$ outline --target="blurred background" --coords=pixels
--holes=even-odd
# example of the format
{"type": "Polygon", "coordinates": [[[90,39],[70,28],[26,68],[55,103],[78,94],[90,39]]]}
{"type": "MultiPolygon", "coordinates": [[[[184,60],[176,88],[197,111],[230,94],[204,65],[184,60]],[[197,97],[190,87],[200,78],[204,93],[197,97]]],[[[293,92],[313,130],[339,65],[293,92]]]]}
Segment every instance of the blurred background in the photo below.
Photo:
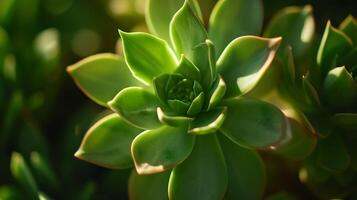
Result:
{"type": "MultiPolygon", "coordinates": [[[[12,152],[19,152],[32,172],[40,190],[54,199],[127,199],[127,180],[131,170],[116,171],[104,169],[75,159],[73,155],[77,149],[84,134],[90,125],[105,111],[82,94],[65,71],[66,66],[74,63],[87,56],[102,52],[115,52],[121,55],[121,47],[118,32],[118,28],[125,31],[147,31],[144,18],[145,10],[145,0],[0,0],[0,163],[0,199],[26,199],[26,192],[10,171],[10,160],[12,152]]],[[[357,18],[357,3],[353,0],[264,0],[265,21],[269,21],[274,13],[287,6],[309,4],[313,6],[317,29],[317,34],[321,35],[328,19],[336,26],[350,13],[357,18]]],[[[298,199],[312,199],[316,198],[306,187],[300,184],[296,176],[283,171],[277,171],[278,166],[267,165],[268,173],[276,180],[269,180],[267,195],[286,190],[298,199]]],[[[216,0],[200,0],[202,10],[206,21],[216,0]]],[[[286,163],[280,158],[266,156],[277,165],[292,165],[287,167],[294,168],[294,163],[286,163]]]]}

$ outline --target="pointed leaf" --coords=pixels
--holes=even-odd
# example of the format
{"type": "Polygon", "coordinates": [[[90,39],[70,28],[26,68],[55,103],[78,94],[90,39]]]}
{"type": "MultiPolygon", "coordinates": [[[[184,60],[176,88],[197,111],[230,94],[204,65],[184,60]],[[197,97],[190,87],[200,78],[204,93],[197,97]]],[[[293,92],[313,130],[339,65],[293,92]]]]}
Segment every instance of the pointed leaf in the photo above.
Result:
{"type": "Polygon", "coordinates": [[[133,163],[131,157],[130,148],[132,141],[142,130],[134,127],[126,122],[120,117],[116,114],[110,114],[97,122],[88,130],[83,140],[79,149],[75,154],[77,158],[93,163],[97,165],[109,168],[118,169],[123,169],[131,167],[133,163]]]}
{"type": "Polygon", "coordinates": [[[323,168],[329,171],[334,172],[340,172],[347,169],[350,163],[350,157],[340,137],[336,132],[335,134],[331,134],[329,137],[322,139],[319,141],[318,152],[318,161],[323,168]]]}
{"type": "Polygon", "coordinates": [[[224,108],[218,108],[205,112],[200,113],[193,121],[190,125],[189,130],[188,132],[192,134],[202,135],[204,134],[213,133],[217,131],[222,125],[225,119],[226,115],[227,107],[222,107],[224,108]]]}
{"type": "Polygon", "coordinates": [[[218,134],[227,165],[228,175],[228,186],[225,198],[227,200],[245,199],[256,200],[262,199],[266,183],[266,177],[265,170],[263,162],[258,153],[255,152],[255,151],[243,148],[235,144],[223,135],[222,134],[218,134]]]}
{"type": "MultiPolygon", "coordinates": [[[[268,27],[265,30],[264,37],[277,37],[281,36],[283,38],[281,48],[284,49],[289,45],[291,46],[295,57],[301,57],[305,53],[307,48],[311,44],[314,34],[315,25],[314,20],[312,14],[312,8],[309,4],[308,6],[300,7],[294,6],[285,8],[276,14],[269,23],[268,27]]],[[[284,51],[279,51],[282,53],[284,51]]]]}
{"type": "Polygon", "coordinates": [[[194,116],[198,114],[200,111],[201,113],[202,108],[204,103],[205,97],[203,92],[201,92],[192,102],[187,112],[187,115],[190,116],[194,116]]]}
{"type": "Polygon", "coordinates": [[[156,110],[161,104],[155,95],[148,91],[142,88],[136,87],[131,87],[121,90],[114,99],[108,103],[112,110],[118,113],[126,120],[136,126],[143,129],[151,129],[159,127],[161,124],[157,116],[156,110]]]}
{"type": "Polygon", "coordinates": [[[216,106],[221,101],[225,94],[226,90],[226,85],[222,77],[220,75],[219,78],[217,78],[214,85],[211,89],[210,93],[209,98],[207,109],[210,110],[216,106]]]}
{"type": "Polygon", "coordinates": [[[347,35],[349,36],[352,41],[355,47],[356,45],[357,47],[357,20],[351,15],[350,15],[340,24],[339,29],[347,35]]]}
{"type": "Polygon", "coordinates": [[[186,115],[187,112],[190,106],[189,104],[179,100],[168,100],[168,104],[171,109],[175,114],[180,115],[186,115]]]}
{"type": "Polygon", "coordinates": [[[227,87],[226,97],[232,97],[240,94],[244,94],[253,89],[270,65],[281,40],[281,38],[277,38],[269,39],[252,36],[243,36],[232,41],[226,48],[217,62],[217,70],[222,76],[226,83],[227,87]]]}
{"type": "Polygon", "coordinates": [[[314,149],[315,149],[317,141],[317,136],[312,134],[307,128],[301,125],[298,121],[294,120],[295,119],[288,118],[290,128],[288,129],[289,139],[289,140],[285,142],[281,145],[276,148],[275,151],[278,154],[289,159],[296,160],[302,160],[304,159],[311,154],[314,149]]]}
{"type": "Polygon", "coordinates": [[[171,171],[167,171],[160,173],[156,174],[144,175],[140,175],[134,170],[133,170],[130,176],[129,181],[129,199],[134,200],[150,200],[148,199],[157,200],[168,200],[167,188],[171,171]]]}
{"type": "Polygon", "coordinates": [[[317,58],[317,62],[319,65],[322,73],[325,74],[332,68],[336,67],[334,63],[335,57],[338,56],[343,56],[345,55],[352,50],[352,43],[351,39],[342,32],[336,29],[328,22],[326,26],[320,46],[318,52],[317,58]]]}
{"type": "Polygon", "coordinates": [[[190,6],[189,0],[185,0],[184,4],[174,16],[170,24],[170,37],[177,55],[179,56],[183,53],[190,61],[193,57],[192,49],[199,44],[204,42],[207,38],[207,33],[203,25],[193,10],[191,4],[190,6]]]}
{"type": "Polygon", "coordinates": [[[15,152],[13,152],[11,156],[11,158],[10,169],[12,174],[16,180],[22,187],[27,193],[28,197],[28,198],[37,199],[37,194],[38,190],[37,185],[29,168],[24,159],[19,153],[15,152]]]}
{"type": "MultiPolygon", "coordinates": [[[[181,7],[184,4],[185,0],[149,0],[147,5],[146,20],[147,23],[150,31],[155,34],[169,43],[172,41],[170,41],[169,28],[170,22],[174,15],[181,7]]],[[[194,10],[197,14],[197,16],[201,16],[198,4],[196,0],[192,0],[193,8],[194,10]]]]}
{"type": "Polygon", "coordinates": [[[176,73],[180,74],[186,78],[193,80],[200,81],[201,79],[201,75],[199,69],[190,61],[184,56],[182,56],[179,65],[175,71],[175,73],[176,73]]]}
{"type": "Polygon", "coordinates": [[[216,46],[217,52],[217,56],[219,56],[227,45],[234,39],[241,36],[246,35],[259,35],[262,28],[263,22],[263,6],[261,0],[252,0],[248,1],[244,0],[220,0],[215,6],[213,10],[210,18],[209,27],[209,33],[210,37],[213,41],[216,46]]]}
{"type": "Polygon", "coordinates": [[[199,200],[197,199],[212,200],[223,199],[227,186],[227,171],[223,154],[215,134],[211,134],[203,136],[197,136],[195,146],[190,156],[181,164],[174,168],[171,174],[169,182],[169,199],[172,200],[199,200]]]}
{"type": "Polygon", "coordinates": [[[201,74],[201,80],[200,82],[204,90],[207,91],[211,88],[211,84],[213,83],[216,78],[217,74],[216,68],[215,49],[214,45],[213,44],[210,40],[206,40],[205,42],[200,44],[193,48],[193,57],[192,61],[195,65],[200,70],[201,74]]]}
{"type": "Polygon", "coordinates": [[[142,33],[138,32],[134,33],[127,33],[120,30],[120,34],[123,42],[123,46],[124,56],[127,64],[134,77],[143,82],[149,85],[153,84],[152,83],[152,79],[157,76],[163,73],[168,73],[172,72],[176,69],[177,65],[177,60],[173,52],[169,46],[165,41],[154,36],[146,33],[142,33]]]}
{"type": "Polygon", "coordinates": [[[135,164],[136,169],[139,174],[147,174],[158,173],[170,169],[174,167],[178,164],[182,162],[188,157],[192,150],[194,145],[194,141],[195,137],[191,135],[187,134],[187,126],[175,127],[167,126],[163,126],[157,129],[145,131],[135,138],[132,144],[132,154],[135,164]]]}
{"type": "Polygon", "coordinates": [[[344,67],[337,67],[328,72],[324,82],[324,95],[327,102],[330,107],[334,109],[343,109],[343,108],[347,109],[352,107],[356,105],[357,101],[357,85],[352,76],[344,67]]]}
{"type": "Polygon", "coordinates": [[[74,80],[78,86],[87,96],[97,103],[103,106],[107,106],[107,102],[113,98],[121,89],[131,86],[140,85],[132,76],[123,59],[113,54],[105,53],[107,54],[100,54],[88,57],[81,61],[68,67],[67,70],[74,80]]]}
{"type": "Polygon", "coordinates": [[[186,124],[186,125],[194,119],[188,117],[182,116],[170,116],[164,113],[160,107],[158,109],[157,107],[157,112],[159,120],[164,124],[171,126],[181,126],[186,124]]]}
{"type": "Polygon", "coordinates": [[[239,99],[236,98],[225,101],[224,105],[228,107],[226,119],[220,129],[226,136],[236,143],[243,146],[258,148],[265,148],[275,144],[284,139],[286,130],[286,119],[283,113],[277,108],[271,104],[261,101],[250,99],[239,99]]]}

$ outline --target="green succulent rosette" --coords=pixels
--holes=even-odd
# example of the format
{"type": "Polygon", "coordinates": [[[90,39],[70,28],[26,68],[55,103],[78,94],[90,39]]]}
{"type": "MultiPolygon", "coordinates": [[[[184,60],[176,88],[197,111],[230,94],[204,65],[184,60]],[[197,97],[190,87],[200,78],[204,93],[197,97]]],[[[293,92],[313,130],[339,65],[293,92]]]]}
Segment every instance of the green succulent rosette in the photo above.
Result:
{"type": "Polygon", "coordinates": [[[133,199],[261,199],[264,192],[265,182],[265,170],[261,159],[254,149],[276,149],[279,154],[299,159],[308,155],[314,146],[315,140],[307,134],[296,111],[287,104],[271,101],[267,98],[260,100],[259,97],[266,96],[274,85],[267,82],[271,76],[276,74],[272,67],[279,69],[273,62],[282,38],[278,37],[265,38],[252,35],[259,35],[263,22],[262,1],[244,1],[222,0],[217,3],[210,18],[208,31],[204,25],[200,9],[196,1],[150,0],[147,7],[147,21],[152,34],[138,32],[130,33],[119,31],[123,47],[124,58],[111,54],[100,54],[89,57],[69,67],[68,71],[85,94],[97,103],[110,109],[115,112],[97,121],[88,131],[75,157],[105,167],[116,169],[135,167],[129,181],[129,197],[133,199]]]}
{"type": "Polygon", "coordinates": [[[357,139],[354,133],[357,131],[357,94],[356,71],[357,61],[356,57],[357,43],[356,37],[357,33],[357,22],[352,16],[348,16],[337,29],[328,22],[318,47],[315,64],[310,64],[310,66],[302,76],[295,73],[300,66],[295,66],[293,62],[293,56],[289,50],[285,53],[285,92],[289,93],[290,99],[304,114],[319,137],[318,143],[316,148],[312,155],[307,158],[303,167],[300,173],[300,177],[303,182],[307,182],[316,192],[325,196],[324,198],[343,197],[355,190],[357,181],[356,165],[357,157],[356,144],[357,139]]]}

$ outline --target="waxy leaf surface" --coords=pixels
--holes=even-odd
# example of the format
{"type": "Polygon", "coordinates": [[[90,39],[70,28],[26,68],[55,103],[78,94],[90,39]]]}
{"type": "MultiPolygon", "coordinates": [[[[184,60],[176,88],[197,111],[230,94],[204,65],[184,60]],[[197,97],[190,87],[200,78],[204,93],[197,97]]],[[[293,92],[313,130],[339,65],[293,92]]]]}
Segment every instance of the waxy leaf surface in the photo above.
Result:
{"type": "Polygon", "coordinates": [[[133,165],[130,148],[133,140],[142,130],[135,127],[123,120],[119,115],[115,113],[107,116],[103,118],[94,124],[87,132],[78,151],[76,152],[75,156],[78,158],[95,164],[101,166],[114,169],[123,169],[131,167],[133,165]]]}

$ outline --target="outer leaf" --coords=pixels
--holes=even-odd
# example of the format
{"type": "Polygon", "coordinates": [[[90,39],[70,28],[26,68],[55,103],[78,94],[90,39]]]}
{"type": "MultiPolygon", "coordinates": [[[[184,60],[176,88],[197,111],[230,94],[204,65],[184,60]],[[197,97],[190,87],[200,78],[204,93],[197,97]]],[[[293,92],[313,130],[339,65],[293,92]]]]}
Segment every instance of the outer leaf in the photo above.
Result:
{"type": "Polygon", "coordinates": [[[171,174],[169,184],[169,200],[195,200],[199,199],[206,200],[213,200],[222,199],[226,190],[227,184],[227,171],[223,154],[215,134],[210,134],[208,135],[196,137],[196,144],[190,156],[181,164],[175,168],[171,174]]]}
{"type": "Polygon", "coordinates": [[[262,28],[263,22],[263,6],[261,0],[220,0],[215,6],[212,12],[210,19],[209,35],[216,47],[217,52],[217,56],[221,54],[225,47],[234,39],[241,36],[246,35],[259,35],[262,28]]]}
{"type": "Polygon", "coordinates": [[[289,126],[290,126],[288,130],[289,137],[287,141],[280,146],[277,147],[275,151],[278,154],[290,159],[297,160],[302,160],[304,159],[311,154],[315,147],[316,147],[317,137],[313,135],[312,134],[307,128],[302,126],[299,122],[293,119],[289,118],[289,126]]]}
{"type": "Polygon", "coordinates": [[[207,109],[210,110],[216,106],[221,101],[225,94],[226,90],[226,85],[222,77],[220,75],[219,78],[217,78],[214,85],[211,89],[209,97],[208,105],[207,109]]]}
{"type": "Polygon", "coordinates": [[[223,108],[218,108],[211,110],[207,112],[203,112],[198,115],[190,125],[189,130],[188,132],[192,134],[202,135],[204,134],[213,133],[217,131],[222,125],[225,119],[226,115],[227,108],[225,107],[223,108]]]}
{"type": "Polygon", "coordinates": [[[357,46],[357,20],[351,15],[350,15],[340,24],[339,29],[343,32],[350,37],[353,42],[354,46],[357,46]]]}
{"type": "Polygon", "coordinates": [[[285,8],[274,16],[270,22],[264,33],[264,37],[276,37],[281,36],[283,39],[281,46],[284,50],[289,44],[291,46],[295,56],[300,58],[304,54],[307,47],[309,46],[313,39],[315,26],[314,21],[312,14],[312,7],[309,5],[302,7],[289,7],[285,8]]]}
{"type": "Polygon", "coordinates": [[[347,109],[352,107],[356,105],[357,101],[357,85],[352,76],[344,67],[335,68],[328,72],[324,82],[324,95],[327,102],[333,109],[343,108],[347,109]]]}
{"type": "Polygon", "coordinates": [[[159,127],[161,124],[157,117],[156,110],[161,104],[155,95],[148,91],[142,88],[136,87],[130,87],[125,89],[118,93],[118,94],[113,100],[108,103],[112,110],[119,113],[123,118],[131,123],[136,126],[143,129],[151,129],[159,127]]]}
{"type": "Polygon", "coordinates": [[[318,52],[317,58],[317,62],[320,66],[322,73],[325,74],[332,68],[337,66],[334,66],[334,61],[336,56],[341,56],[345,55],[352,50],[352,41],[342,32],[338,30],[331,26],[330,22],[328,22],[326,26],[325,30],[318,52]]]}
{"type": "Polygon", "coordinates": [[[109,168],[118,169],[122,169],[127,168],[132,166],[132,162],[130,150],[131,142],[142,130],[134,127],[126,122],[116,114],[110,114],[97,122],[88,130],[85,136],[79,149],[75,154],[77,158],[93,163],[97,165],[109,168]]]}
{"type": "Polygon", "coordinates": [[[192,48],[204,42],[208,38],[207,33],[203,25],[193,10],[191,4],[190,6],[189,0],[185,0],[184,4],[174,16],[170,24],[170,37],[177,54],[178,55],[184,54],[188,59],[192,60],[193,56],[192,48]]]}
{"type": "Polygon", "coordinates": [[[153,84],[152,83],[152,79],[157,76],[163,73],[168,73],[172,72],[176,69],[177,65],[177,60],[174,54],[169,46],[165,41],[154,36],[146,33],[126,33],[120,30],[120,34],[123,42],[123,46],[124,56],[127,64],[134,77],[143,82],[149,85],[153,84]]]}
{"type": "Polygon", "coordinates": [[[219,134],[220,143],[224,154],[227,165],[228,173],[228,186],[226,194],[224,199],[229,200],[246,199],[253,200],[257,200],[262,199],[266,183],[266,177],[264,165],[262,160],[259,155],[254,151],[243,148],[235,144],[227,138],[221,134],[219,134]]]}
{"type": "MultiPolygon", "coordinates": [[[[146,14],[146,20],[149,28],[151,32],[157,35],[161,38],[165,40],[169,43],[172,41],[170,41],[169,28],[170,22],[174,15],[180,8],[183,4],[184,4],[185,0],[149,0],[148,2],[146,14]]],[[[196,12],[198,16],[201,16],[198,4],[195,0],[192,1],[194,11],[196,12]]]]}
{"type": "Polygon", "coordinates": [[[72,76],[79,88],[90,98],[97,103],[103,106],[107,106],[107,102],[113,98],[120,90],[126,87],[132,86],[139,85],[137,81],[132,77],[123,59],[113,54],[105,53],[107,54],[100,54],[88,57],[81,61],[67,68],[68,73],[72,76]]]}
{"type": "Polygon", "coordinates": [[[194,119],[188,117],[182,116],[170,116],[164,113],[160,107],[158,107],[157,110],[158,117],[161,123],[171,126],[181,126],[186,124],[186,125],[194,119]]]}
{"type": "Polygon", "coordinates": [[[228,107],[226,119],[220,129],[226,136],[236,143],[243,146],[259,148],[265,148],[275,144],[284,139],[286,131],[286,120],[284,114],[276,107],[268,103],[261,101],[250,99],[242,99],[235,98],[225,101],[224,105],[228,107]]]}
{"type": "Polygon", "coordinates": [[[168,187],[169,177],[171,172],[170,171],[166,171],[161,173],[148,175],[138,175],[136,171],[134,170],[133,170],[130,176],[129,181],[129,199],[134,200],[150,200],[148,199],[157,200],[168,200],[167,187],[168,187]]]}
{"type": "Polygon", "coordinates": [[[350,163],[350,157],[345,147],[344,146],[340,137],[338,134],[331,134],[330,136],[324,139],[320,140],[318,150],[318,160],[322,167],[327,170],[329,171],[336,172],[340,172],[347,169],[350,163]]]}
{"type": "Polygon", "coordinates": [[[23,158],[19,153],[15,152],[13,152],[11,158],[10,169],[13,175],[17,182],[19,182],[23,188],[27,193],[28,197],[34,199],[38,199],[37,196],[38,189],[35,181],[28,167],[23,158]]]}
{"type": "Polygon", "coordinates": [[[139,174],[149,174],[158,173],[174,167],[178,164],[182,162],[188,157],[192,150],[194,145],[194,137],[187,134],[187,126],[175,127],[167,126],[163,126],[157,129],[145,131],[135,138],[132,144],[132,154],[135,164],[136,169],[139,174]]]}
{"type": "Polygon", "coordinates": [[[227,87],[226,97],[232,97],[240,94],[244,94],[253,89],[254,87],[267,70],[271,63],[281,40],[281,38],[268,39],[252,36],[243,36],[231,42],[224,51],[217,62],[217,70],[222,76],[226,83],[227,87]]]}

